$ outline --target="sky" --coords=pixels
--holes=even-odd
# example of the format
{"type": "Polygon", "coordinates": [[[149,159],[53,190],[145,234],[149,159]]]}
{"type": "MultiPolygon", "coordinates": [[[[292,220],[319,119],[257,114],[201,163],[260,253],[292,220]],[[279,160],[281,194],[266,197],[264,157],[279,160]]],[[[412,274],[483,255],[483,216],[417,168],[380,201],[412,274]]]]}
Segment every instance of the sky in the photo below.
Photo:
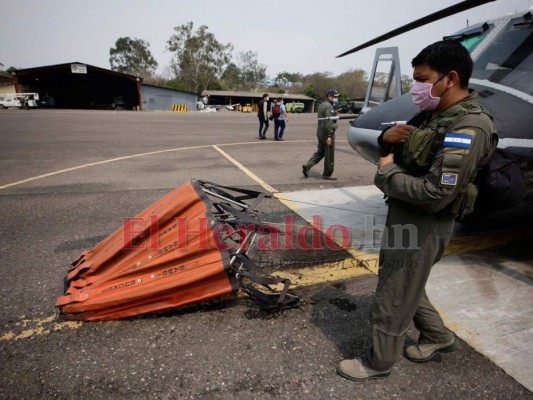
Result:
{"type": "Polygon", "coordinates": [[[533,0],[498,0],[433,23],[340,59],[336,56],[358,45],[412,21],[460,2],[462,0],[341,0],[337,1],[315,0],[262,1],[256,0],[35,0],[0,0],[0,62],[5,67],[29,68],[77,61],[104,68],[110,68],[109,52],[118,38],[127,36],[148,41],[153,55],[159,65],[158,72],[163,73],[170,66],[171,55],[165,48],[174,28],[192,20],[195,29],[205,24],[221,43],[233,43],[235,56],[242,51],[255,51],[259,62],[267,67],[267,76],[274,77],[282,71],[306,73],[329,72],[337,75],[352,69],[370,71],[376,47],[399,46],[402,74],[412,74],[410,61],[424,47],[471,24],[510,13],[529,9],[533,4],[533,0]]]}

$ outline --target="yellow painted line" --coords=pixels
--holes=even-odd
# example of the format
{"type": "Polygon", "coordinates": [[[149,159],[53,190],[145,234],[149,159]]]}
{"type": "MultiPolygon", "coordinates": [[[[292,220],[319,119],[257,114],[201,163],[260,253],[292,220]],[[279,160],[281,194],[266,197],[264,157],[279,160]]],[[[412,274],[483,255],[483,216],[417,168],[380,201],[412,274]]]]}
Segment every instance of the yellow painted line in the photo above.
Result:
{"type": "MultiPolygon", "coordinates": [[[[492,248],[510,243],[514,240],[533,240],[533,232],[531,228],[501,230],[496,232],[486,232],[453,237],[446,249],[445,256],[465,254],[464,253],[492,248]]],[[[291,287],[298,286],[305,286],[311,284],[332,281],[354,277],[360,272],[360,268],[354,270],[350,268],[344,269],[325,266],[315,269],[311,268],[307,271],[281,271],[275,275],[291,278],[291,287]]],[[[474,349],[483,353],[484,347],[480,342],[476,331],[452,319],[443,309],[439,308],[438,311],[441,316],[446,327],[452,331],[474,349]]],[[[367,260],[364,264],[368,270],[377,274],[378,270],[379,254],[368,254],[348,247],[346,250],[352,255],[354,261],[361,260],[367,260]]],[[[298,213],[298,204],[282,197],[281,193],[275,196],[289,208],[298,213]]],[[[281,290],[282,285],[277,285],[276,289],[281,290]]],[[[496,362],[492,356],[491,361],[496,362]]]]}
{"type": "Polygon", "coordinates": [[[533,230],[530,228],[522,228],[518,229],[507,229],[489,232],[483,232],[467,235],[456,236],[452,238],[445,252],[446,256],[463,254],[463,253],[482,250],[489,249],[508,244],[514,241],[533,240],[533,230]]]}
{"type": "Polygon", "coordinates": [[[247,168],[241,163],[227,153],[225,152],[216,145],[212,145],[213,148],[221,154],[227,159],[235,165],[249,177],[270,193],[277,193],[278,190],[269,185],[269,184],[260,178],[247,168]]]}
{"type": "MultiPolygon", "coordinates": [[[[248,176],[256,182],[266,190],[273,194],[276,198],[290,209],[298,214],[298,205],[294,202],[282,197],[278,190],[274,188],[252,172],[237,160],[222,150],[217,145],[213,145],[213,148],[219,152],[231,162],[244,172],[248,176]]],[[[351,248],[344,248],[353,258],[354,262],[365,266],[368,270],[377,274],[378,270],[378,257],[377,253],[368,253],[351,248]]],[[[336,238],[332,238],[337,245],[341,244],[336,238]]],[[[343,280],[343,277],[338,278],[343,280]]]]}
{"type": "MultiPolygon", "coordinates": [[[[377,258],[371,258],[366,262],[350,258],[346,259],[298,269],[289,269],[272,273],[272,275],[291,279],[291,288],[302,287],[356,277],[371,274],[366,263],[377,263],[377,258]]],[[[35,319],[29,319],[23,316],[19,321],[15,323],[13,328],[6,332],[1,334],[0,341],[14,341],[26,339],[39,336],[46,336],[58,331],[66,329],[78,329],[83,325],[83,321],[69,321],[57,322],[57,315],[51,315],[47,317],[35,319]]],[[[236,296],[242,298],[248,297],[242,292],[238,292],[236,296]]],[[[271,288],[281,290],[282,285],[275,285],[271,288]]]]}
{"type": "MultiPolygon", "coordinates": [[[[480,352],[483,350],[483,346],[479,341],[477,332],[463,325],[456,322],[452,322],[446,311],[440,308],[436,308],[443,321],[445,326],[453,332],[470,346],[477,351],[480,352]]],[[[493,357],[488,357],[492,362],[496,363],[493,357]]]]}
{"type": "Polygon", "coordinates": [[[379,252],[371,253],[367,253],[363,251],[355,249],[350,247],[345,249],[352,257],[352,258],[356,260],[364,266],[371,272],[377,275],[379,270],[379,252]]]}
{"type": "MultiPolygon", "coordinates": [[[[355,249],[351,247],[348,247],[343,249],[350,254],[354,261],[357,265],[362,265],[370,271],[376,274],[378,273],[378,269],[379,253],[368,253],[355,249]]],[[[297,214],[300,215],[302,214],[298,212],[300,208],[299,204],[284,197],[282,193],[274,193],[274,196],[283,204],[297,214]]],[[[333,241],[339,246],[341,245],[340,241],[333,237],[333,241]]]]}
{"type": "Polygon", "coordinates": [[[65,329],[76,329],[82,326],[82,321],[74,321],[56,322],[56,315],[52,315],[47,317],[38,319],[28,319],[22,316],[20,321],[15,324],[15,328],[5,333],[0,336],[0,341],[14,341],[40,336],[44,336],[48,335],[52,332],[59,331],[65,329]],[[19,327],[24,329],[16,329],[19,327]]]}
{"type": "MultiPolygon", "coordinates": [[[[296,270],[287,270],[274,273],[271,275],[285,277],[291,279],[291,287],[300,287],[351,278],[377,271],[377,254],[369,254],[349,248],[345,250],[354,258],[348,258],[342,261],[303,268],[296,270]]],[[[144,156],[184,150],[200,149],[211,147],[216,150],[266,190],[275,195],[279,193],[278,191],[256,175],[230,155],[222,150],[219,146],[226,146],[256,144],[256,142],[245,142],[217,145],[206,145],[163,150],[121,157],[83,165],[49,173],[1,186],[0,189],[5,189],[13,186],[59,174],[108,163],[144,156]]],[[[21,321],[16,323],[16,327],[21,327],[26,329],[13,329],[0,336],[0,341],[10,341],[48,335],[53,332],[65,329],[76,329],[82,326],[83,322],[77,321],[56,322],[56,314],[42,319],[29,319],[22,317],[21,321]]],[[[290,209],[295,210],[298,206],[289,200],[275,196],[290,209]]],[[[300,140],[295,142],[308,142],[312,140],[300,140]]]]}
{"type": "MultiPolygon", "coordinates": [[[[272,276],[287,278],[291,280],[291,288],[302,287],[329,282],[334,282],[343,279],[353,278],[359,276],[371,274],[372,272],[368,269],[366,264],[354,258],[346,258],[345,260],[337,261],[316,266],[302,268],[295,270],[288,269],[271,273],[272,276]]],[[[282,286],[278,284],[278,289],[282,286]]]]}
{"type": "Polygon", "coordinates": [[[283,204],[288,208],[296,212],[299,210],[299,206],[298,203],[292,201],[284,197],[283,196],[281,193],[274,193],[274,197],[275,197],[283,204]]]}

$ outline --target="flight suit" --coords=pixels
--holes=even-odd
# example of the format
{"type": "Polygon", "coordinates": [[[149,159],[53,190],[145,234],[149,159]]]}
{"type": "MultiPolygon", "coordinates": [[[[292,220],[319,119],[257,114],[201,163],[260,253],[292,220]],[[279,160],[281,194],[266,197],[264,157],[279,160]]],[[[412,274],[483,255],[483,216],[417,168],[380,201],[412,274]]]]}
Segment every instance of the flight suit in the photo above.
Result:
{"type": "MultiPolygon", "coordinates": [[[[318,120],[317,132],[318,144],[317,150],[311,157],[305,165],[309,169],[324,158],[324,163],[323,176],[331,176],[333,172],[334,166],[335,132],[337,128],[337,120],[318,120]],[[331,139],[331,145],[328,146],[326,142],[329,136],[331,139]]],[[[318,118],[335,117],[336,113],[332,104],[326,100],[319,105],[318,112],[318,118]]]]}
{"type": "Polygon", "coordinates": [[[402,352],[405,333],[412,319],[420,334],[419,343],[444,343],[452,340],[452,333],[445,329],[443,321],[427,297],[425,288],[432,266],[440,260],[452,235],[455,218],[471,208],[477,193],[472,183],[480,165],[486,162],[496,147],[497,135],[491,117],[482,110],[477,101],[477,91],[470,91],[469,96],[445,110],[431,115],[418,127],[411,130],[408,141],[395,152],[394,163],[385,164],[375,175],[375,184],[386,194],[389,209],[380,251],[380,265],[375,303],[372,309],[373,325],[372,337],[373,345],[368,354],[368,361],[371,367],[377,370],[387,370],[398,360],[402,352]]]}

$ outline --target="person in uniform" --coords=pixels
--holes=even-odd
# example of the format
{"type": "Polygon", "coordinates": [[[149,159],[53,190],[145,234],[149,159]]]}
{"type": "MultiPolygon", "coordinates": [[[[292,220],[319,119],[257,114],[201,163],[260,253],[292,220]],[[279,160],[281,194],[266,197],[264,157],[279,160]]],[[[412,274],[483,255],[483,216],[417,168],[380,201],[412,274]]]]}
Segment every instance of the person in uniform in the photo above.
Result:
{"type": "Polygon", "coordinates": [[[454,220],[472,211],[477,192],[473,181],[477,171],[492,155],[498,140],[492,117],[483,110],[477,100],[477,91],[468,89],[468,83],[472,73],[473,63],[469,53],[458,41],[446,40],[429,45],[412,60],[414,84],[411,91],[414,102],[422,111],[406,124],[393,127],[383,132],[378,140],[380,153],[375,183],[387,197],[388,213],[380,251],[378,282],[373,310],[372,346],[363,357],[342,361],[336,371],[343,377],[354,380],[388,377],[391,369],[402,353],[405,334],[411,321],[420,333],[418,343],[405,348],[405,356],[413,362],[427,362],[439,353],[454,351],[458,346],[457,339],[445,327],[442,319],[427,297],[425,288],[432,266],[441,258],[453,232],[454,220]]]}
{"type": "Polygon", "coordinates": [[[258,114],[257,114],[259,122],[259,140],[266,140],[266,133],[269,127],[269,117],[268,113],[269,111],[268,107],[269,99],[269,94],[263,94],[262,100],[259,101],[258,106],[258,114]]]}
{"type": "Polygon", "coordinates": [[[29,97],[26,95],[24,95],[21,99],[21,107],[24,109],[28,110],[29,108],[29,97]]]}
{"type": "Polygon", "coordinates": [[[339,94],[336,89],[329,89],[326,93],[324,101],[319,105],[318,112],[318,118],[319,118],[317,130],[318,146],[316,151],[302,168],[303,175],[307,178],[310,169],[324,158],[324,165],[322,179],[333,180],[338,179],[333,175],[334,165],[335,133],[337,126],[337,119],[327,119],[337,115],[334,105],[338,104],[338,98],[339,94]]]}

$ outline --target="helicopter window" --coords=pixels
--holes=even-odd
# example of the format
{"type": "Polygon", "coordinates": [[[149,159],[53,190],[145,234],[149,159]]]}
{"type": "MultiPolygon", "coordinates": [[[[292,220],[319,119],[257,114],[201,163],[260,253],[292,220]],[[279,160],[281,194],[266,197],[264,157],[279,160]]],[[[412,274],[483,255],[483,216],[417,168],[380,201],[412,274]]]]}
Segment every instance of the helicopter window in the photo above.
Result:
{"type": "Polygon", "coordinates": [[[379,58],[371,88],[368,106],[372,108],[380,104],[397,96],[398,94],[394,85],[395,79],[394,73],[395,69],[395,63],[393,57],[389,54],[383,54],[379,58]]]}
{"type": "Polygon", "coordinates": [[[484,37],[480,35],[478,36],[472,37],[461,40],[461,44],[471,53],[474,50],[484,37]]]}
{"type": "Polygon", "coordinates": [[[464,47],[471,53],[477,46],[486,36],[494,27],[494,24],[490,24],[486,23],[478,24],[460,31],[454,35],[445,37],[442,39],[447,40],[459,40],[464,47]]]}
{"type": "Polygon", "coordinates": [[[502,31],[480,56],[474,64],[474,69],[472,77],[478,79],[485,79],[508,86],[515,89],[529,94],[533,94],[533,81],[531,77],[533,73],[533,26],[530,24],[523,24],[524,19],[521,16],[510,21],[502,31]]]}

